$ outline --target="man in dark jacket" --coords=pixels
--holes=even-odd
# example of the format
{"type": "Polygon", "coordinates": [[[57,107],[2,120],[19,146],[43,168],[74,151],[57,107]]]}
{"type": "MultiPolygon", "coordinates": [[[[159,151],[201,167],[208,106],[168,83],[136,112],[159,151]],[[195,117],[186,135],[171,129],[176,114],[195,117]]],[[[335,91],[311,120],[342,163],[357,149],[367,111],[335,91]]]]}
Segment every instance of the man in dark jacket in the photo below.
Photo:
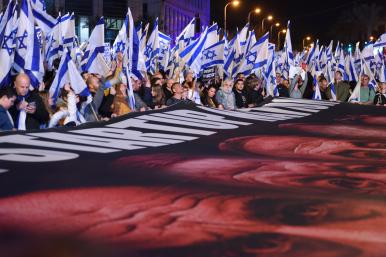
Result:
{"type": "Polygon", "coordinates": [[[41,125],[43,125],[47,123],[49,119],[49,115],[43,102],[38,92],[32,91],[29,90],[30,86],[30,78],[25,74],[19,74],[16,78],[14,85],[16,90],[17,98],[14,105],[9,110],[14,122],[16,128],[20,130],[24,130],[39,129],[41,125]]]}
{"type": "Polygon", "coordinates": [[[248,108],[248,101],[249,97],[247,93],[245,92],[244,87],[244,81],[241,79],[237,79],[235,84],[234,87],[234,92],[236,100],[236,104],[237,108],[248,108]]]}
{"type": "Polygon", "coordinates": [[[8,87],[0,89],[0,131],[14,130],[14,125],[13,120],[11,116],[8,111],[14,104],[14,102],[16,99],[16,93],[11,87],[8,87]]]}

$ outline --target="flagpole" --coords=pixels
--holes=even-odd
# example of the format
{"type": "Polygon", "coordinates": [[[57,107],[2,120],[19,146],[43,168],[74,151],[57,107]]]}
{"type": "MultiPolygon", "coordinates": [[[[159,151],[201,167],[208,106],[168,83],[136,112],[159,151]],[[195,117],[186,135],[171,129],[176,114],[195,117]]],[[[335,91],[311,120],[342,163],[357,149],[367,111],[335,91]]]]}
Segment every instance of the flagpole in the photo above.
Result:
{"type": "Polygon", "coordinates": [[[224,8],[224,33],[226,36],[227,32],[227,26],[226,28],[227,22],[227,7],[232,4],[233,6],[237,7],[240,3],[241,2],[237,0],[233,0],[235,1],[232,1],[226,4],[224,8]]]}

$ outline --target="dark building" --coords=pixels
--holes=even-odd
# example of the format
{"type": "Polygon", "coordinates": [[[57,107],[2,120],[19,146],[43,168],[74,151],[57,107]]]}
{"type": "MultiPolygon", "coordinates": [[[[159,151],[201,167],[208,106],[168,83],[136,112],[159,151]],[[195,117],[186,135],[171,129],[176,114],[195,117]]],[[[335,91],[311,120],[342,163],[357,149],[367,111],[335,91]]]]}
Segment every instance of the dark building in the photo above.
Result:
{"type": "MultiPolygon", "coordinates": [[[[59,13],[64,14],[68,12],[74,12],[76,19],[76,32],[81,42],[87,39],[91,31],[99,17],[104,16],[106,26],[105,41],[113,41],[123,23],[128,7],[131,8],[135,21],[153,22],[159,16],[159,26],[160,30],[173,37],[177,36],[193,17],[199,17],[197,29],[203,26],[208,26],[210,21],[210,1],[206,0],[118,0],[45,0],[47,12],[56,17],[59,13]]],[[[8,0],[0,0],[0,9],[5,8],[8,0]]]]}

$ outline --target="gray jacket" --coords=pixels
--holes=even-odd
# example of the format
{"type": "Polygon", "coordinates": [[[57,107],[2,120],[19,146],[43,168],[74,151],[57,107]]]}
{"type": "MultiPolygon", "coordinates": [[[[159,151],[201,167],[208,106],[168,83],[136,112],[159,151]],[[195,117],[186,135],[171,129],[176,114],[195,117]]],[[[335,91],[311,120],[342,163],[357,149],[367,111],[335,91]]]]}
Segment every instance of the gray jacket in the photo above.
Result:
{"type": "Polygon", "coordinates": [[[217,91],[216,95],[216,99],[219,104],[223,105],[225,110],[235,110],[236,108],[236,99],[234,93],[231,88],[229,92],[224,90],[221,88],[217,91]]]}
{"type": "Polygon", "coordinates": [[[296,75],[292,81],[290,87],[289,93],[291,98],[295,98],[299,99],[303,98],[303,95],[305,90],[307,86],[308,80],[308,76],[306,75],[305,79],[303,82],[302,86],[297,90],[295,90],[295,86],[297,82],[300,75],[296,75]]]}

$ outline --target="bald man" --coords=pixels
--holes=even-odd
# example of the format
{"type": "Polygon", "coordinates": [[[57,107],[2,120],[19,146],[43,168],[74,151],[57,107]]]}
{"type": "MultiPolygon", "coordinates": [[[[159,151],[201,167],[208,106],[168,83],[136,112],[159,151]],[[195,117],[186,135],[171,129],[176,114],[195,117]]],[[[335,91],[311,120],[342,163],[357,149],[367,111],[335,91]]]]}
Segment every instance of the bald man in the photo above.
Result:
{"type": "Polygon", "coordinates": [[[42,125],[47,123],[49,119],[49,115],[47,111],[40,95],[36,92],[29,90],[30,86],[30,78],[25,74],[19,74],[16,78],[14,83],[14,87],[17,94],[17,98],[14,105],[9,109],[9,113],[10,113],[13,119],[16,128],[20,130],[26,130],[39,129],[42,125]]]}

